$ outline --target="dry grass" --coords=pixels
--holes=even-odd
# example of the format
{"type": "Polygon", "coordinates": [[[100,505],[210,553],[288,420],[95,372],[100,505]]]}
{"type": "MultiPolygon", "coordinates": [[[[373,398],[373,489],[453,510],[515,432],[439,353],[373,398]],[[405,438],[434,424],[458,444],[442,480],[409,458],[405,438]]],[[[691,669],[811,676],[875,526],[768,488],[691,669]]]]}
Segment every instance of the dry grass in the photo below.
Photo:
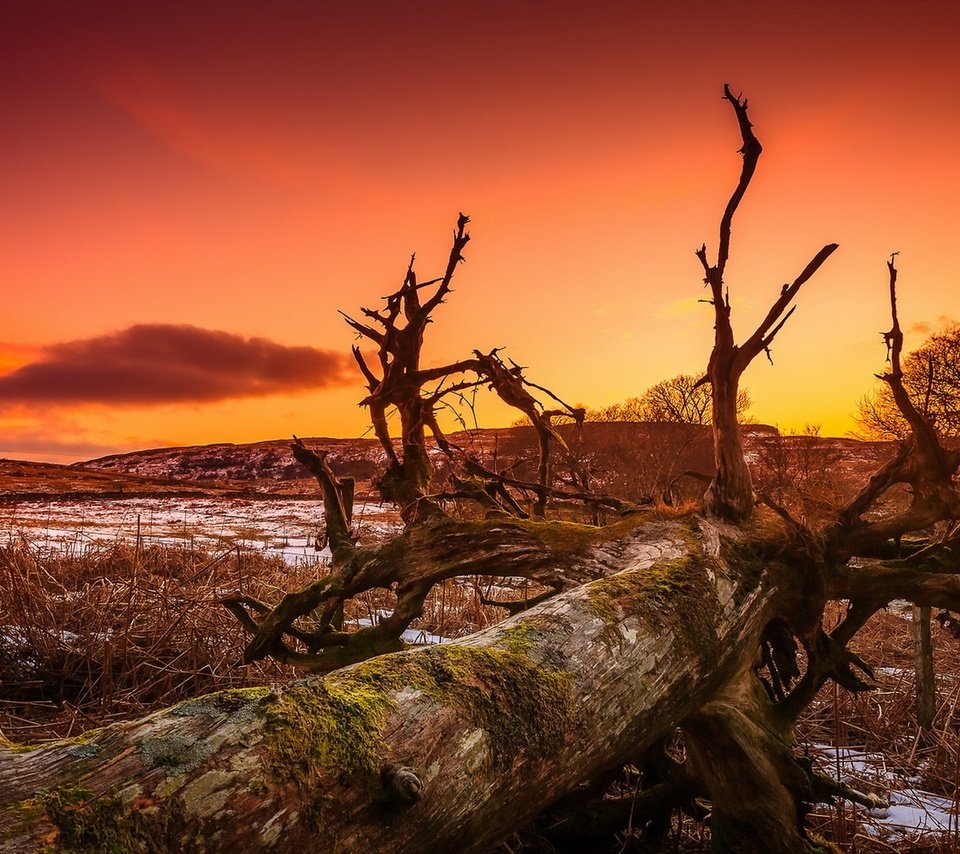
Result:
{"type": "MultiPolygon", "coordinates": [[[[960,721],[957,714],[960,701],[960,640],[933,621],[934,662],[937,679],[937,714],[930,732],[921,731],[916,718],[912,622],[896,609],[877,613],[850,644],[876,669],[877,690],[855,695],[832,684],[825,687],[800,722],[798,738],[801,745],[828,744],[883,756],[879,769],[856,774],[850,784],[862,791],[871,791],[887,799],[892,784],[928,792],[953,802],[950,831],[941,835],[929,834],[885,841],[878,823],[864,811],[846,804],[819,807],[812,816],[813,825],[845,851],[872,852],[960,852],[960,824],[957,813],[957,796],[960,791],[960,721]]],[[[838,770],[832,762],[824,761],[821,766],[837,775],[838,770]]],[[[839,616],[839,605],[826,618],[835,623],[839,616]]]]}
{"type": "MultiPolygon", "coordinates": [[[[22,537],[0,547],[0,733],[20,742],[70,735],[117,720],[128,719],[208,691],[294,679],[296,671],[268,661],[246,666],[238,662],[247,639],[237,622],[216,602],[225,595],[240,591],[271,604],[325,572],[321,565],[291,567],[279,559],[235,547],[215,555],[183,546],[122,544],[72,544],[59,550],[44,550],[22,537]]],[[[480,603],[479,593],[504,599],[523,598],[527,590],[521,579],[514,589],[492,589],[475,578],[438,584],[426,599],[423,615],[412,628],[447,638],[459,637],[504,618],[506,611],[480,603]]],[[[391,591],[375,590],[347,603],[347,627],[375,621],[396,602],[391,591]]]]}
{"type": "Polygon", "coordinates": [[[275,559],[237,549],[213,555],[183,547],[116,544],[87,546],[83,550],[45,551],[20,538],[0,548],[0,731],[15,741],[62,737],[115,720],[128,718],[208,691],[289,678],[293,673],[271,663],[237,666],[245,639],[238,623],[216,602],[222,595],[240,590],[267,601],[276,601],[284,591],[309,580],[315,571],[305,567],[292,568],[275,559]]]}
{"type": "MultiPolygon", "coordinates": [[[[411,624],[411,629],[424,634],[410,641],[424,643],[427,635],[435,635],[445,639],[455,639],[495,624],[508,616],[505,609],[483,603],[482,599],[500,601],[522,600],[526,597],[534,597],[546,589],[526,579],[497,578],[495,582],[488,578],[470,576],[445,581],[434,586],[425,600],[421,616],[411,624]]],[[[390,590],[376,589],[366,592],[345,604],[345,619],[348,630],[363,621],[366,626],[375,622],[380,614],[392,611],[397,599],[390,590]]]]}
{"type": "Polygon", "coordinates": [[[31,496],[39,498],[74,498],[118,497],[195,496],[226,497],[250,493],[250,484],[200,483],[145,477],[118,471],[97,471],[56,464],[0,459],[0,498],[22,500],[31,496]]]}

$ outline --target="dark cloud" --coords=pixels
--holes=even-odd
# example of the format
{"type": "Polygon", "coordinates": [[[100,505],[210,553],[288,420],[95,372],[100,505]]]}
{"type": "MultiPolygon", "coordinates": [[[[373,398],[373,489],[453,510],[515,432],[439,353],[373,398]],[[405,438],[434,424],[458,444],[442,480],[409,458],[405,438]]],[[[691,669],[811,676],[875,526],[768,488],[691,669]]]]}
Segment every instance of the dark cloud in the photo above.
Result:
{"type": "Polygon", "coordinates": [[[0,377],[0,403],[102,403],[118,405],[141,405],[190,402],[205,402],[244,397],[257,397],[342,384],[350,380],[345,371],[346,359],[338,353],[305,346],[288,346],[262,338],[252,338],[185,325],[141,324],[111,334],[54,345],[46,348],[42,357],[0,377]]]}

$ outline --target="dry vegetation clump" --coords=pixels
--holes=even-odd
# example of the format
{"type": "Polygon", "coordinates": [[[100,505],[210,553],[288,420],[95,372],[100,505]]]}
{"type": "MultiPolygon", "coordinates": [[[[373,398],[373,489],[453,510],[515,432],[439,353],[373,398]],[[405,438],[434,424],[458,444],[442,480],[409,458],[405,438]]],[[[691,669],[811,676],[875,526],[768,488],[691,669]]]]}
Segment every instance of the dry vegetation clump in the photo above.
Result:
{"type": "Polygon", "coordinates": [[[91,727],[136,716],[215,689],[238,687],[292,677],[292,672],[270,661],[238,667],[238,651],[243,645],[242,629],[217,602],[222,596],[239,590],[266,601],[277,601],[288,586],[305,583],[317,575],[315,566],[290,567],[278,559],[235,548],[215,555],[181,546],[111,543],[59,551],[39,548],[22,537],[0,546],[0,732],[18,741],[70,736],[91,727]]]}
{"type": "MultiPolygon", "coordinates": [[[[508,610],[491,602],[520,602],[532,600],[547,589],[527,579],[500,578],[496,583],[487,577],[478,576],[444,580],[432,588],[424,603],[421,617],[415,620],[404,635],[408,643],[419,644],[459,638],[497,623],[508,616],[508,610]]],[[[382,615],[391,614],[396,604],[396,596],[392,591],[380,588],[363,592],[345,604],[345,622],[348,627],[374,625],[382,615]]]]}
{"type": "MultiPolygon", "coordinates": [[[[937,713],[931,730],[925,732],[917,724],[911,607],[905,603],[893,603],[889,609],[875,614],[850,645],[874,667],[877,689],[857,695],[833,684],[825,686],[798,725],[798,738],[804,746],[825,745],[840,747],[840,752],[820,753],[821,767],[863,792],[874,792],[887,802],[892,790],[903,793],[891,799],[919,812],[936,808],[936,796],[946,801],[938,819],[948,825],[947,833],[914,832],[889,836],[889,830],[863,809],[846,804],[818,807],[813,826],[845,850],[864,852],[960,852],[960,819],[956,803],[960,785],[960,639],[933,620],[934,667],[936,675],[937,713]]],[[[833,606],[839,620],[840,605],[833,606]]]]}

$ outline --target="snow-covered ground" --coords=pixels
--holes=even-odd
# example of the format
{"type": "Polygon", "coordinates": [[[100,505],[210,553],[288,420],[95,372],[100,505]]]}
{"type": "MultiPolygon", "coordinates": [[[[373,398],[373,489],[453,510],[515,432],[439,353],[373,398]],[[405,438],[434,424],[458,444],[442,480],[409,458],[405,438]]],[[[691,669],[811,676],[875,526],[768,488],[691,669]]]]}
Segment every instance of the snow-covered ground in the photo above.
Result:
{"type": "Polygon", "coordinates": [[[817,744],[811,746],[812,751],[822,758],[818,765],[827,773],[836,778],[839,767],[839,779],[862,792],[879,790],[887,806],[870,810],[858,806],[865,830],[889,843],[900,843],[921,838],[930,838],[955,832],[958,826],[957,806],[954,800],[917,788],[919,777],[905,775],[891,768],[885,755],[878,752],[872,753],[849,747],[838,748],[829,745],[817,744]]]}
{"type": "MultiPolygon", "coordinates": [[[[402,633],[401,638],[405,643],[416,645],[434,645],[447,642],[451,639],[421,629],[413,628],[408,628],[402,633]]],[[[375,612],[374,618],[360,618],[355,621],[358,627],[369,627],[379,623],[380,618],[389,616],[391,612],[382,610],[375,612]]]]}
{"type": "MultiPolygon", "coordinates": [[[[5,505],[0,512],[0,537],[5,539],[23,536],[36,547],[44,549],[83,551],[91,545],[107,542],[135,542],[139,532],[143,544],[178,544],[209,551],[219,551],[239,545],[243,549],[279,556],[292,565],[323,563],[329,556],[329,549],[316,550],[317,533],[323,526],[323,505],[316,500],[290,499],[255,500],[212,498],[150,498],[134,500],[27,501],[5,505]]],[[[355,508],[355,527],[363,539],[378,538],[396,528],[396,523],[377,505],[361,505],[355,508]]]]}

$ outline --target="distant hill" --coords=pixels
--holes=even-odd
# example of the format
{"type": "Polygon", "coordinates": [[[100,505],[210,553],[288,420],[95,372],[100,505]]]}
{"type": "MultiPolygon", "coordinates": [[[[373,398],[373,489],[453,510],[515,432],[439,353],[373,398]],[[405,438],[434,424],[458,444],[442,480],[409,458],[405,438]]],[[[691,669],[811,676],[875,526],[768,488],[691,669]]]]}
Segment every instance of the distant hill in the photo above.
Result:
{"type": "MultiPolygon", "coordinates": [[[[295,491],[299,481],[314,483],[290,452],[290,440],[278,439],[245,444],[220,443],[208,445],[152,449],[108,456],[74,464],[74,468],[90,471],[130,473],[145,477],[191,482],[212,482],[237,486],[255,484],[265,489],[271,484],[286,484],[295,491]]],[[[329,461],[339,474],[353,476],[361,480],[372,478],[386,457],[375,439],[358,439],[312,438],[303,440],[311,447],[327,451],[329,461]]]]}
{"type": "MultiPolygon", "coordinates": [[[[221,443],[201,446],[161,448],[107,456],[69,466],[0,459],[0,499],[171,496],[318,496],[315,482],[292,457],[287,438],[246,444],[221,443]]],[[[710,428],[690,424],[588,422],[581,433],[571,425],[559,428],[575,456],[596,477],[595,486],[613,494],[630,495],[641,479],[671,482],[688,471],[707,477],[713,472],[710,428]]],[[[892,443],[864,442],[847,438],[783,436],[772,426],[743,425],[746,458],[761,480],[789,460],[794,467],[825,468],[833,479],[840,478],[846,490],[859,488],[893,450],[892,443]]],[[[495,470],[510,467],[513,475],[534,479],[536,452],[533,432],[528,426],[464,431],[448,436],[451,442],[495,470]]],[[[327,452],[329,462],[338,474],[357,478],[359,494],[374,494],[373,479],[385,468],[385,453],[374,438],[347,439],[318,437],[304,440],[310,447],[327,452]]],[[[703,489],[694,477],[686,482],[690,493],[703,489]]],[[[561,472],[564,454],[558,451],[554,456],[561,472]]],[[[444,454],[434,448],[437,463],[442,466],[444,454]]]]}
{"type": "MultiPolygon", "coordinates": [[[[291,439],[277,439],[244,444],[218,443],[209,445],[161,448],[112,455],[73,464],[72,469],[109,473],[133,474],[141,477],[185,483],[218,484],[225,488],[246,489],[283,494],[316,493],[316,483],[294,459],[290,450],[291,439]]],[[[302,439],[310,448],[326,452],[328,461],[338,475],[354,477],[361,489],[369,489],[372,481],[386,466],[386,456],[377,439],[313,437],[302,439]]],[[[452,435],[451,441],[470,452],[486,458],[500,442],[522,446],[528,429],[520,427],[460,432],[452,435]]],[[[435,447],[432,453],[439,458],[444,455],[435,447]]]]}
{"type": "Polygon", "coordinates": [[[173,480],[162,477],[147,477],[118,469],[101,471],[94,469],[88,470],[80,467],[14,460],[0,459],[0,500],[9,499],[21,500],[58,498],[63,499],[107,498],[127,498],[153,496],[186,497],[208,497],[229,496],[249,493],[249,487],[241,489],[220,484],[173,480]]]}
{"type": "MultiPolygon", "coordinates": [[[[114,475],[131,475],[167,483],[216,485],[220,488],[286,494],[314,494],[315,483],[292,457],[289,439],[279,439],[245,444],[221,443],[201,446],[162,448],[112,455],[72,465],[73,470],[114,475]]],[[[561,429],[569,444],[594,470],[611,472],[618,467],[658,464],[676,473],[687,470],[712,475],[712,438],[708,427],[687,424],[653,423],[588,422],[580,435],[572,425],[561,429]]],[[[861,442],[855,439],[781,436],[774,426],[749,424],[742,427],[748,460],[754,467],[775,464],[776,454],[799,450],[829,459],[832,466],[840,466],[851,481],[865,480],[890,450],[890,444],[861,442]]],[[[318,437],[303,440],[311,447],[326,451],[329,463],[339,475],[356,477],[360,492],[372,489],[371,481],[385,466],[386,456],[375,438],[349,439],[318,437]]],[[[464,431],[449,435],[450,441],[496,469],[519,457],[531,458],[534,453],[533,431],[528,426],[464,431]]]]}

